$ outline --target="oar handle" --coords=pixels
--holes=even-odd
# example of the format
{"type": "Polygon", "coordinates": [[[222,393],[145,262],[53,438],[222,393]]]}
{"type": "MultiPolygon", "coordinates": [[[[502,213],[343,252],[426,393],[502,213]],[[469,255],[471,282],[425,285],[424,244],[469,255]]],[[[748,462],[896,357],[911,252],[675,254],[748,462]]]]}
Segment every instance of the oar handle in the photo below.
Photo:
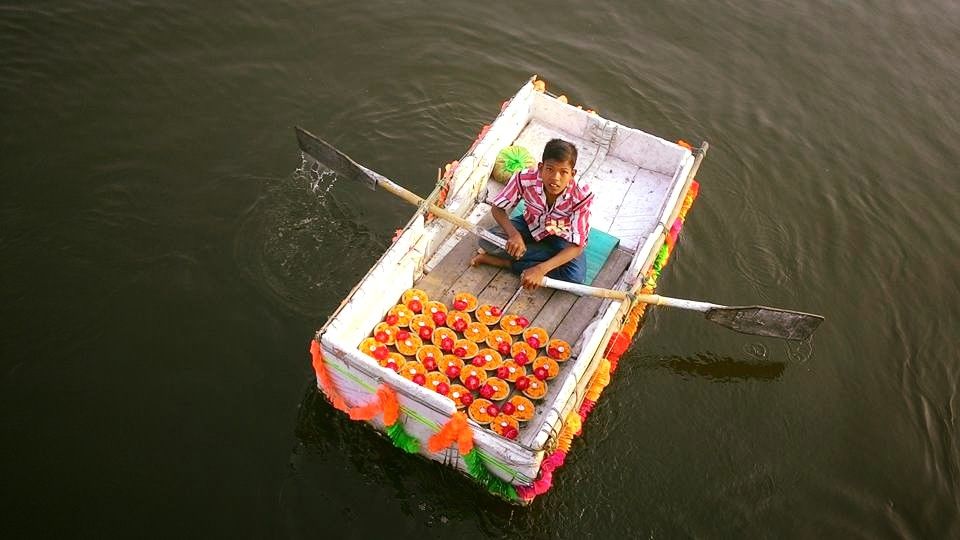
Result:
{"type": "Polygon", "coordinates": [[[624,301],[632,299],[628,292],[589,286],[550,278],[545,276],[541,282],[541,286],[573,293],[575,294],[620,300],[624,301]]]}

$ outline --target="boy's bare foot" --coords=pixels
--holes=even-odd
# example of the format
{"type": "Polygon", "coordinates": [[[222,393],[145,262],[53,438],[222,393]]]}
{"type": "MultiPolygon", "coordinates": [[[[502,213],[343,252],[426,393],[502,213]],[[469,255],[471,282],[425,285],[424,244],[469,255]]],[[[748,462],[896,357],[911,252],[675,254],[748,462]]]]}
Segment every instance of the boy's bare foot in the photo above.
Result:
{"type": "Polygon", "coordinates": [[[475,266],[483,264],[503,268],[510,268],[510,261],[490,255],[481,249],[479,249],[476,255],[470,260],[470,266],[475,266]]]}

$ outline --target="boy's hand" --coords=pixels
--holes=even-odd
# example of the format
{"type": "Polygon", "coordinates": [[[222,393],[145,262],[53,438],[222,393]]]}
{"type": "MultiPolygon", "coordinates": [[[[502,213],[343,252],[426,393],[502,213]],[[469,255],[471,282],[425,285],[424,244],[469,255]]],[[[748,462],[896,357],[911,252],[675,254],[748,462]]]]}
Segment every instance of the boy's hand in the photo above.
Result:
{"type": "Polygon", "coordinates": [[[521,235],[516,232],[508,237],[505,250],[510,255],[517,259],[521,258],[525,254],[526,248],[524,241],[521,235]]]}
{"type": "Polygon", "coordinates": [[[525,289],[535,289],[540,286],[541,283],[547,272],[538,265],[536,265],[525,270],[521,275],[521,283],[525,289]]]}

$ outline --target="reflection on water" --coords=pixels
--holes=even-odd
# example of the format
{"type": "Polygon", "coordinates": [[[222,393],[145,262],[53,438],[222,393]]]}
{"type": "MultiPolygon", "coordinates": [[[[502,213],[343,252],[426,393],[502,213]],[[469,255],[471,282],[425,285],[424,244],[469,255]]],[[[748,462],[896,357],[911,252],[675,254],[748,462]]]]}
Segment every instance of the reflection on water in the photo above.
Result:
{"type": "Polygon", "coordinates": [[[705,352],[689,357],[668,357],[659,359],[658,364],[684,376],[693,376],[722,381],[751,380],[775,380],[781,377],[786,367],[786,363],[775,361],[749,361],[719,356],[709,352],[705,352]]]}

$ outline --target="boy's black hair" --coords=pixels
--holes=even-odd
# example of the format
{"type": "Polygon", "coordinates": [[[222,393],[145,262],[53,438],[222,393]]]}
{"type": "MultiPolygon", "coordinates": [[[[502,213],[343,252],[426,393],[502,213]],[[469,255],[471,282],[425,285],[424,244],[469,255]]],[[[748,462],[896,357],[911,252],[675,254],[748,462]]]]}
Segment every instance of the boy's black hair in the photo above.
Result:
{"type": "Polygon", "coordinates": [[[563,162],[568,162],[572,168],[576,168],[577,156],[578,156],[576,147],[572,143],[559,139],[552,139],[546,143],[543,151],[542,160],[544,162],[548,160],[563,162]]]}

